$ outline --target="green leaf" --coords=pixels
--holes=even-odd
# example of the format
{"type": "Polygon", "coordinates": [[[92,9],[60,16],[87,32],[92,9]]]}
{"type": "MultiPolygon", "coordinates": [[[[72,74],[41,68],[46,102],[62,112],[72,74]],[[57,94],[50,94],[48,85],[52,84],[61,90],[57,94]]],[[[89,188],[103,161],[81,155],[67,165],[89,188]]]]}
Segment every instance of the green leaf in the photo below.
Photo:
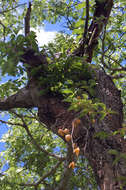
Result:
{"type": "Polygon", "coordinates": [[[75,28],[80,27],[84,25],[84,20],[80,19],[76,22],[75,27],[77,27],[75,28]]]}
{"type": "Polygon", "coordinates": [[[116,156],[120,153],[118,151],[114,149],[110,149],[108,152],[109,154],[116,155],[116,156]]]}
{"type": "Polygon", "coordinates": [[[64,94],[73,94],[73,91],[69,89],[63,89],[62,92],[64,94]]]}
{"type": "Polygon", "coordinates": [[[81,10],[79,9],[85,8],[86,2],[85,1],[81,3],[80,3],[76,6],[77,10],[81,10]]]}

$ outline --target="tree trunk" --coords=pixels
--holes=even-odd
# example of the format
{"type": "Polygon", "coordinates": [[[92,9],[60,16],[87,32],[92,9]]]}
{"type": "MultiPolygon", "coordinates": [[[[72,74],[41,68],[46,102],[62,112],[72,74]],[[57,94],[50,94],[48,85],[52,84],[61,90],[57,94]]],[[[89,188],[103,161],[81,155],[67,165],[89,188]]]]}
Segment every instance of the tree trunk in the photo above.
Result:
{"type": "MultiPolygon", "coordinates": [[[[99,69],[93,73],[96,80],[97,84],[95,89],[96,97],[115,113],[107,115],[102,121],[97,117],[94,124],[85,117],[82,118],[80,123],[75,132],[74,136],[74,142],[76,142],[80,148],[82,153],[88,160],[93,169],[96,180],[101,189],[102,190],[116,190],[121,188],[125,190],[126,187],[120,179],[126,176],[126,164],[123,155],[126,150],[126,143],[123,138],[120,137],[120,135],[113,135],[114,130],[118,130],[122,127],[123,117],[123,106],[121,100],[120,92],[116,89],[115,85],[109,76],[102,70],[99,69]],[[96,135],[100,132],[103,132],[108,134],[107,138],[102,139],[96,135]],[[115,162],[115,158],[117,160],[118,157],[118,162],[115,162]]],[[[18,93],[10,97],[3,101],[0,101],[0,110],[8,110],[12,108],[23,107],[27,108],[34,107],[38,107],[38,114],[40,121],[46,124],[47,128],[51,130],[56,134],[59,128],[69,128],[70,131],[72,131],[72,123],[76,118],[78,114],[73,111],[68,111],[69,104],[62,101],[62,96],[50,94],[47,94],[40,96],[40,88],[38,88],[39,81],[30,75],[30,69],[28,70],[29,82],[28,86],[19,91],[18,93]]],[[[89,36],[87,40],[88,47],[86,43],[85,50],[81,43],[79,49],[73,53],[76,56],[82,56],[85,51],[86,53],[88,62],[91,62],[94,48],[97,43],[97,39],[99,35],[102,30],[103,26],[107,21],[109,17],[113,3],[113,1],[111,0],[100,1],[96,0],[96,7],[93,20],[89,28],[89,36]],[[96,21],[100,16],[102,19],[99,25],[96,21]]],[[[43,64],[43,70],[47,71],[46,65],[48,64],[44,56],[39,56],[34,54],[34,52],[29,50],[22,57],[25,63],[27,63],[31,69],[38,67],[43,64]]],[[[42,72],[42,76],[45,76],[46,73],[42,72]]],[[[41,87],[41,90],[45,89],[45,87],[41,87]]],[[[93,70],[93,67],[90,68],[93,70]]]]}
{"type": "MultiPolygon", "coordinates": [[[[96,88],[97,96],[104,104],[106,104],[107,108],[111,108],[111,110],[115,111],[115,114],[112,114],[105,117],[104,120],[100,121],[96,120],[96,122],[94,125],[94,131],[90,134],[88,139],[89,141],[86,153],[86,155],[93,169],[96,179],[97,182],[101,188],[101,190],[112,190],[121,189],[121,184],[125,181],[120,181],[121,177],[126,177],[126,165],[125,161],[122,157],[121,155],[126,152],[126,143],[124,139],[119,136],[121,135],[112,135],[112,132],[121,128],[123,119],[123,107],[120,96],[120,91],[117,90],[113,82],[110,77],[106,75],[103,71],[97,71],[96,76],[98,83],[96,88]],[[111,135],[104,139],[96,138],[94,138],[94,133],[100,132],[101,131],[107,132],[107,134],[111,135]],[[118,152],[117,155],[110,153],[109,150],[115,150],[118,152]],[[116,162],[114,162],[117,157],[120,159],[116,162]]],[[[126,186],[122,186],[124,187],[122,189],[126,189],[126,186]]]]}
{"type": "MultiPolygon", "coordinates": [[[[120,137],[120,135],[112,135],[112,132],[121,128],[123,119],[123,106],[121,101],[120,92],[116,88],[113,82],[110,77],[105,74],[102,70],[96,72],[97,83],[96,92],[96,96],[101,101],[106,104],[107,108],[111,108],[115,113],[107,116],[101,121],[97,118],[95,122],[89,129],[88,134],[88,138],[87,135],[86,128],[88,124],[90,124],[88,120],[85,118],[82,119],[81,123],[76,132],[75,136],[75,141],[78,145],[83,153],[87,158],[89,162],[93,169],[96,180],[98,184],[101,188],[101,190],[113,190],[120,189],[123,182],[120,181],[121,177],[126,177],[126,165],[125,161],[121,155],[126,152],[126,143],[123,138],[120,137]],[[99,132],[104,132],[108,133],[108,137],[104,139],[99,138],[94,136],[99,132]],[[115,150],[117,151],[117,155],[116,155],[108,151],[115,150]],[[114,163],[115,159],[119,156],[120,157],[118,161],[114,163]],[[85,128],[85,124],[86,122],[86,126],[85,128]]],[[[60,98],[56,97],[49,97],[45,109],[41,104],[41,99],[40,101],[38,113],[41,121],[45,123],[48,127],[54,126],[50,128],[53,132],[57,133],[59,128],[68,128],[72,131],[72,123],[76,117],[76,113],[71,111],[70,113],[68,110],[68,105],[62,102],[60,98]]],[[[123,189],[126,189],[126,186],[123,186],[123,189]]]]}
{"type": "MultiPolygon", "coordinates": [[[[102,70],[95,71],[97,83],[96,89],[96,97],[108,107],[106,108],[110,108],[116,113],[108,115],[102,120],[96,119],[95,123],[91,124],[86,117],[82,118],[80,124],[75,132],[75,136],[74,140],[78,145],[80,147],[81,151],[88,160],[93,169],[96,180],[98,184],[101,188],[101,190],[112,190],[121,189],[121,185],[123,185],[123,181],[120,181],[120,179],[126,176],[126,165],[123,155],[126,151],[126,143],[123,138],[120,137],[120,135],[112,135],[112,132],[121,128],[123,120],[123,106],[121,101],[120,92],[116,88],[113,82],[110,77],[105,74],[102,70]],[[96,137],[96,133],[103,131],[109,134],[107,138],[103,139],[96,137]],[[117,154],[112,153],[112,151],[110,155],[110,150],[116,150],[117,154]],[[114,162],[117,157],[120,159],[116,162],[114,162]],[[89,127],[87,136],[87,126],[89,127]]],[[[68,111],[69,104],[63,102],[61,96],[57,97],[52,95],[40,96],[39,91],[35,82],[33,82],[25,91],[23,88],[23,96],[19,96],[19,93],[10,97],[6,100],[0,102],[0,110],[8,110],[14,107],[14,97],[16,102],[15,107],[38,107],[38,114],[40,121],[46,124],[47,128],[57,134],[58,128],[69,128],[72,132],[72,123],[78,114],[73,111],[68,111]],[[26,98],[24,102],[24,97],[26,98]]],[[[126,186],[123,186],[123,189],[126,189],[126,186]]]]}

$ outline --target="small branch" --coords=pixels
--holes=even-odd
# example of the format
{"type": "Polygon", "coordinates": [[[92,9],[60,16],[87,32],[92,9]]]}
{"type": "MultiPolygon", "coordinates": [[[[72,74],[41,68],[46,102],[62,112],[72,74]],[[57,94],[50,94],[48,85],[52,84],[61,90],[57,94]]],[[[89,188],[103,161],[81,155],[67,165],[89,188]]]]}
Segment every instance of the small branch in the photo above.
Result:
{"type": "Polygon", "coordinates": [[[30,1],[29,4],[29,8],[28,6],[25,18],[25,36],[27,36],[30,32],[30,24],[31,10],[31,5],[32,5],[30,1]]]}
{"type": "Polygon", "coordinates": [[[120,75],[111,76],[112,79],[120,79],[125,77],[125,74],[118,74],[120,75]]]}
{"type": "Polygon", "coordinates": [[[20,123],[13,123],[8,121],[4,121],[0,119],[0,122],[4,124],[15,126],[17,125],[18,126],[24,127],[24,125],[20,123]]]}
{"type": "Polygon", "coordinates": [[[20,184],[20,186],[30,187],[33,186],[37,188],[39,185],[40,184],[48,177],[51,175],[53,175],[56,171],[56,170],[60,165],[62,162],[63,161],[59,161],[52,169],[39,179],[38,182],[34,183],[29,184],[31,183],[27,184],[20,184]]]}
{"type": "Polygon", "coordinates": [[[41,178],[40,179],[35,185],[35,186],[39,186],[37,185],[41,184],[42,181],[45,181],[43,180],[55,173],[57,169],[60,165],[62,162],[63,161],[59,161],[52,169],[41,178]]]}
{"type": "Polygon", "coordinates": [[[105,64],[104,60],[105,50],[105,40],[106,30],[106,26],[105,24],[103,33],[102,46],[102,50],[101,61],[104,66],[105,64]]]}
{"type": "Polygon", "coordinates": [[[65,158],[57,156],[57,155],[50,153],[41,147],[36,141],[30,132],[28,127],[25,125],[25,129],[27,133],[27,134],[30,138],[32,142],[36,147],[38,150],[43,152],[49,156],[50,156],[59,160],[63,161],[65,158]]]}
{"type": "Polygon", "coordinates": [[[69,29],[70,27],[70,30],[74,30],[75,28],[72,23],[71,20],[70,20],[68,15],[66,16],[64,16],[67,21],[67,25],[69,29]]]}
{"type": "MultiPolygon", "coordinates": [[[[112,59],[112,55],[109,56],[105,54],[105,50],[103,54],[102,52],[102,56],[101,60],[104,67],[105,68],[109,70],[110,72],[111,70],[111,76],[114,75],[115,72],[122,71],[126,71],[126,67],[122,66],[119,62],[118,64],[118,61],[113,58],[112,59]],[[103,61],[103,57],[105,57],[109,59],[110,62],[110,60],[116,63],[119,67],[117,68],[112,68],[111,64],[110,66],[106,64],[104,60],[103,61]]],[[[102,51],[103,53],[103,48],[102,51]]],[[[99,53],[101,53],[100,51],[99,53]]]]}
{"type": "Polygon", "coordinates": [[[85,39],[88,31],[88,27],[89,15],[89,0],[86,0],[86,19],[84,29],[83,39],[85,39]]]}
{"type": "MultiPolygon", "coordinates": [[[[64,164],[64,171],[62,175],[61,180],[58,186],[55,187],[55,190],[60,190],[65,189],[68,185],[69,181],[73,171],[72,169],[68,167],[70,162],[74,159],[73,150],[71,145],[69,144],[66,145],[68,146],[67,149],[68,147],[67,151],[67,155],[66,160],[64,164]]],[[[60,160],[51,170],[44,175],[35,183],[24,184],[20,184],[20,186],[25,186],[29,187],[34,186],[36,189],[40,184],[44,183],[44,180],[48,177],[52,175],[54,175],[54,173],[55,173],[57,169],[63,161],[64,160],[60,160]]]]}
{"type": "Polygon", "coordinates": [[[10,112],[14,113],[16,116],[20,117],[21,121],[22,119],[23,124],[19,123],[13,123],[9,121],[6,121],[0,120],[0,122],[8,125],[14,126],[18,126],[23,127],[26,131],[27,135],[30,137],[31,141],[35,146],[38,150],[38,151],[42,151],[43,152],[49,156],[53,157],[54,158],[62,161],[66,159],[65,157],[60,157],[54,154],[50,153],[46,150],[41,147],[36,141],[30,132],[28,127],[24,120],[22,115],[18,114],[15,112],[11,110],[10,112]]]}
{"type": "Polygon", "coordinates": [[[82,50],[82,55],[81,55],[82,57],[85,53],[85,49],[84,48],[86,44],[87,39],[86,36],[87,38],[88,28],[89,14],[89,0],[86,0],[86,18],[85,23],[83,36],[83,40],[81,41],[83,41],[81,49],[82,49],[81,52],[82,50]]]}

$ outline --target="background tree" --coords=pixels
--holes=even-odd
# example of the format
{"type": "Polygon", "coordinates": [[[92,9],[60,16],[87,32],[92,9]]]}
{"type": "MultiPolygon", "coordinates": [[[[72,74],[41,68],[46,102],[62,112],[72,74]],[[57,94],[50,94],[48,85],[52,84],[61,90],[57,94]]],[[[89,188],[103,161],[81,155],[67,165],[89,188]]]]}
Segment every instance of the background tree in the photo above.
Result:
{"type": "Polygon", "coordinates": [[[0,104],[0,108],[1,112],[6,111],[10,114],[10,119],[7,121],[0,120],[10,126],[8,133],[2,138],[6,143],[6,148],[1,157],[1,172],[0,181],[2,189],[38,189],[53,190],[82,189],[98,189],[105,190],[126,189],[126,156],[125,152],[126,148],[126,143],[124,139],[125,133],[125,117],[123,117],[123,111],[125,114],[125,57],[126,53],[125,48],[125,39],[126,35],[125,16],[124,8],[126,7],[124,0],[117,1],[109,0],[61,1],[42,1],[36,0],[29,3],[27,8],[27,3],[20,4],[18,1],[0,1],[1,6],[0,15],[1,38],[0,45],[0,65],[2,75],[14,76],[14,78],[1,85],[0,93],[1,97],[0,104]],[[47,46],[39,47],[35,33],[30,29],[43,25],[44,20],[55,24],[64,21],[69,32],[64,31],[58,35],[53,43],[49,43],[47,46]],[[6,172],[3,172],[2,167],[7,164],[6,172]],[[24,35],[19,33],[24,29],[24,35]]]}

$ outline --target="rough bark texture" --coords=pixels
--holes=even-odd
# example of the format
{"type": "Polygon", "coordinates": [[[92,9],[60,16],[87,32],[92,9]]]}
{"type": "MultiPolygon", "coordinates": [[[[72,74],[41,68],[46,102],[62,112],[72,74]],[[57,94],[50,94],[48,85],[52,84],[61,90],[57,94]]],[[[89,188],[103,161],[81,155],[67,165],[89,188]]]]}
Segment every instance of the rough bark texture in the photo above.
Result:
{"type": "MultiPolygon", "coordinates": [[[[111,149],[114,149],[118,151],[120,155],[126,151],[126,143],[121,137],[117,135],[113,136],[111,134],[108,138],[102,139],[94,137],[96,133],[102,131],[106,132],[110,134],[121,127],[123,119],[123,106],[121,100],[120,93],[115,86],[111,78],[105,74],[105,72],[99,69],[100,70],[95,71],[95,76],[97,81],[96,92],[96,97],[108,107],[106,108],[110,108],[116,113],[107,116],[102,121],[97,118],[95,123],[93,124],[85,117],[82,119],[80,124],[76,131],[75,138],[76,143],[80,146],[82,153],[86,156],[90,163],[92,167],[98,184],[101,188],[101,190],[115,190],[120,189],[120,185],[123,183],[119,179],[120,176],[126,176],[126,165],[123,159],[121,159],[116,164],[112,164],[115,159],[115,156],[107,152],[111,149]],[[87,131],[87,126],[91,125],[91,126],[87,131]]],[[[43,71],[46,70],[47,61],[44,55],[43,56],[35,55],[33,50],[28,50],[22,57],[23,61],[29,65],[28,74],[29,78],[29,82],[28,86],[22,89],[16,94],[10,97],[3,101],[0,101],[0,110],[8,110],[12,108],[23,107],[27,108],[34,107],[38,107],[38,115],[41,121],[46,124],[47,127],[57,134],[58,128],[67,128],[72,129],[72,123],[77,116],[76,112],[68,111],[69,104],[63,102],[61,96],[55,96],[52,94],[48,94],[40,96],[40,87],[38,84],[37,77],[32,78],[32,75],[30,75],[31,68],[36,67],[43,66],[43,71]]],[[[88,56],[88,61],[92,60],[93,51],[96,44],[97,39],[104,25],[107,21],[112,7],[113,1],[111,0],[102,1],[96,1],[96,9],[94,14],[94,18],[88,31],[93,35],[88,40],[88,46],[86,46],[86,51],[85,51],[88,56]],[[105,17],[101,20],[100,27],[96,20],[102,15],[105,17]]],[[[78,56],[82,55],[81,44],[80,47],[74,54],[78,56]]],[[[46,72],[41,72],[42,76],[46,76],[46,72]]],[[[126,189],[125,185],[122,189],[126,189]]],[[[43,85],[42,89],[46,88],[43,85]]]]}
{"type": "MultiPolygon", "coordinates": [[[[116,150],[120,153],[125,153],[126,142],[121,137],[117,135],[115,136],[111,136],[111,135],[103,140],[96,138],[93,137],[94,132],[98,132],[102,131],[106,132],[110,134],[114,131],[119,129],[121,127],[123,119],[123,107],[120,96],[120,91],[117,90],[113,82],[110,77],[106,75],[103,71],[97,71],[96,76],[98,83],[96,88],[97,96],[102,102],[106,104],[107,107],[112,109],[116,113],[106,116],[104,120],[100,121],[96,120],[96,122],[94,125],[94,130],[92,134],[90,132],[89,142],[88,147],[86,153],[89,160],[94,170],[95,174],[97,178],[97,181],[102,190],[106,190],[108,189],[113,190],[120,189],[120,185],[119,178],[121,176],[126,176],[126,168],[125,161],[121,159],[118,163],[114,164],[113,163],[115,159],[115,156],[108,153],[109,150],[112,149],[116,150]]],[[[122,188],[126,190],[126,186],[122,188]]]]}

